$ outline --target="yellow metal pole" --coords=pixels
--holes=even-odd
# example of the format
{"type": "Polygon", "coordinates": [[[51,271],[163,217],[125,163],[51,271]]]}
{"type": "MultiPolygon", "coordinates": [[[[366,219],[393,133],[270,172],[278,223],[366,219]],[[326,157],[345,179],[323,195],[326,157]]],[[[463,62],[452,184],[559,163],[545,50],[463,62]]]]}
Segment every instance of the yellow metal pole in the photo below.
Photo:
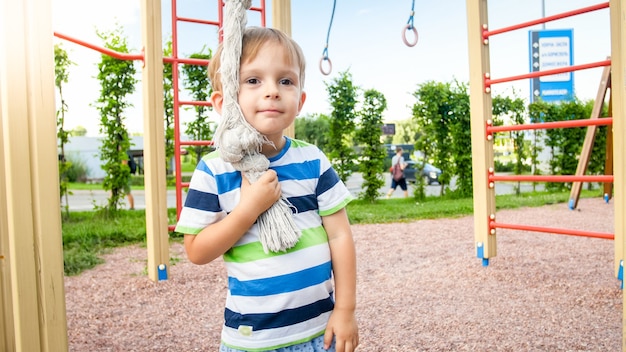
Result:
{"type": "MultiPolygon", "coordinates": [[[[272,0],[272,27],[281,30],[291,37],[291,0],[272,0]]],[[[292,138],[296,137],[295,136],[295,127],[292,123],[286,130],[285,128],[284,134],[292,138]]]]}
{"type": "Polygon", "coordinates": [[[3,297],[2,304],[11,303],[11,307],[3,306],[3,323],[9,323],[12,327],[4,327],[4,350],[29,351],[66,351],[68,346],[63,269],[63,257],[59,191],[58,168],[54,87],[54,60],[51,0],[16,0],[0,2],[0,106],[2,155],[3,171],[1,217],[6,223],[0,226],[2,241],[2,281],[10,286],[10,297],[3,297]],[[6,332],[11,332],[14,336],[7,336],[6,332]]]}
{"type": "Polygon", "coordinates": [[[475,243],[478,257],[483,259],[483,265],[488,265],[488,259],[496,256],[496,235],[489,234],[489,217],[495,214],[495,188],[488,185],[489,168],[494,166],[493,149],[493,140],[486,139],[486,122],[491,119],[492,103],[491,94],[484,89],[484,76],[490,72],[490,58],[489,45],[482,39],[482,32],[488,24],[487,0],[467,0],[468,37],[470,84],[470,104],[473,174],[474,224],[475,243]]]}
{"type": "Polygon", "coordinates": [[[154,281],[167,279],[169,270],[169,244],[166,185],[166,168],[163,95],[163,66],[161,16],[161,5],[160,1],[141,0],[142,35],[144,48],[143,89],[144,125],[144,156],[145,166],[144,170],[146,210],[146,221],[148,256],[148,274],[150,279],[154,281]]]}

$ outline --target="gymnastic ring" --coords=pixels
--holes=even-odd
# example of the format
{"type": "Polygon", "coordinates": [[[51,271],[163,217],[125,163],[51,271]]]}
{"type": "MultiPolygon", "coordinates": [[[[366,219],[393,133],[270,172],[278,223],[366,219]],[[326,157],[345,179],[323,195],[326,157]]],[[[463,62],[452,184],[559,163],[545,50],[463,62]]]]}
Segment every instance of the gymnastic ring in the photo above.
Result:
{"type": "Polygon", "coordinates": [[[416,45],[418,41],[418,33],[415,27],[412,26],[408,24],[403,28],[402,39],[406,46],[412,47],[416,45]],[[414,41],[410,42],[407,39],[406,34],[408,30],[412,30],[414,34],[414,41]]]}
{"type": "Polygon", "coordinates": [[[331,73],[332,69],[332,64],[331,60],[327,57],[323,57],[320,59],[319,66],[320,70],[322,74],[327,75],[328,75],[331,73]],[[328,71],[325,71],[323,66],[323,62],[325,61],[328,61],[328,71]]]}

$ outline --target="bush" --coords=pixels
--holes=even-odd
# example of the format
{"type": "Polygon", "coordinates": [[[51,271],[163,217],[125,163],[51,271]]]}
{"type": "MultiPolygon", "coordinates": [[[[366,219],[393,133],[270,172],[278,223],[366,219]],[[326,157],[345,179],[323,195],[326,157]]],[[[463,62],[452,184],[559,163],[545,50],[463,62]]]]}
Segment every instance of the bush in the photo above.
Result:
{"type": "MultiPolygon", "coordinates": [[[[175,176],[173,175],[168,175],[167,178],[167,185],[168,187],[172,187],[175,186],[175,176]]],[[[181,178],[182,182],[187,183],[191,180],[191,175],[182,175],[181,178]]]]}
{"type": "Polygon", "coordinates": [[[514,166],[512,162],[506,162],[504,163],[496,159],[494,162],[495,171],[498,172],[513,172],[514,166]]]}
{"type": "Polygon", "coordinates": [[[74,154],[70,154],[66,156],[69,167],[66,173],[67,181],[70,182],[86,182],[87,176],[89,170],[84,160],[81,159],[78,155],[74,154]]]}
{"type": "MultiPolygon", "coordinates": [[[[512,161],[502,162],[496,159],[494,162],[495,171],[498,172],[506,172],[513,173],[514,171],[514,162],[512,161]]],[[[522,172],[527,173],[531,172],[531,165],[529,165],[523,164],[522,168],[522,172]]]]}

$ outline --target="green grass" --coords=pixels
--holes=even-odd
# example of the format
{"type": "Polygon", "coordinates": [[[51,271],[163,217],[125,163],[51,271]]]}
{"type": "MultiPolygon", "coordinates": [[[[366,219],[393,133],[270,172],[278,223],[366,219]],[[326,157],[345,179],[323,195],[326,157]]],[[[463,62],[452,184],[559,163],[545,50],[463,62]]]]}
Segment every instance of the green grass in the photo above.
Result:
{"type": "MultiPolygon", "coordinates": [[[[68,184],[68,188],[70,191],[77,190],[90,190],[94,191],[99,190],[104,190],[102,183],[89,183],[71,182],[68,184]]],[[[145,190],[143,175],[139,176],[132,176],[131,183],[131,188],[135,190],[145,190]]],[[[171,190],[175,189],[175,181],[173,176],[168,176],[167,181],[167,189],[171,190]]],[[[189,182],[190,178],[190,174],[183,174],[182,179],[183,182],[189,182]]]]}
{"type": "Polygon", "coordinates": [[[68,183],[68,188],[70,191],[77,190],[103,190],[103,187],[101,183],[89,183],[75,182],[72,182],[68,183]]]}
{"type": "MultiPolygon", "coordinates": [[[[112,248],[132,244],[146,244],[145,210],[127,211],[122,209],[116,217],[107,217],[100,212],[92,211],[71,212],[68,219],[64,219],[62,224],[65,271],[66,275],[76,275],[102,262],[101,256],[112,248]]],[[[357,200],[350,203],[347,208],[351,224],[360,224],[406,222],[424,219],[451,218],[471,215],[473,211],[473,199],[448,199],[437,197],[429,197],[425,201],[417,202],[412,198],[397,198],[380,200],[374,203],[357,200]]],[[[497,210],[524,207],[535,207],[562,202],[565,207],[569,199],[569,192],[550,193],[546,192],[533,192],[520,195],[505,195],[496,197],[496,206],[497,210]]],[[[600,197],[599,192],[583,190],[580,198],[600,197]]],[[[176,217],[176,209],[168,209],[168,224],[174,224],[176,217]]],[[[170,239],[174,241],[180,241],[182,236],[171,232],[170,239]]]]}
{"type": "Polygon", "coordinates": [[[181,169],[183,173],[190,173],[194,171],[196,167],[196,163],[191,161],[185,162],[184,161],[181,165],[181,169]]]}
{"type": "MultiPolygon", "coordinates": [[[[347,208],[351,224],[361,224],[406,222],[424,219],[450,218],[471,215],[473,211],[473,200],[469,198],[463,199],[449,199],[437,197],[429,197],[424,201],[417,202],[412,198],[395,198],[378,201],[374,203],[358,200],[351,202],[347,208]]],[[[566,192],[551,193],[545,192],[529,192],[519,195],[506,195],[496,196],[496,209],[510,209],[522,207],[536,207],[551,204],[568,202],[570,193],[566,192]]],[[[581,197],[600,197],[597,191],[581,191],[581,197]]]]}
{"type": "MultiPolygon", "coordinates": [[[[101,256],[113,248],[133,244],[140,244],[145,245],[146,237],[145,210],[130,211],[126,210],[120,210],[116,217],[107,216],[98,211],[89,211],[71,212],[69,218],[64,218],[62,224],[64,259],[64,270],[66,275],[78,275],[84,270],[89,269],[102,262],[101,256]]],[[[169,223],[174,223],[176,216],[175,209],[168,209],[169,223]]],[[[179,240],[181,236],[172,233],[171,239],[179,240]]]]}

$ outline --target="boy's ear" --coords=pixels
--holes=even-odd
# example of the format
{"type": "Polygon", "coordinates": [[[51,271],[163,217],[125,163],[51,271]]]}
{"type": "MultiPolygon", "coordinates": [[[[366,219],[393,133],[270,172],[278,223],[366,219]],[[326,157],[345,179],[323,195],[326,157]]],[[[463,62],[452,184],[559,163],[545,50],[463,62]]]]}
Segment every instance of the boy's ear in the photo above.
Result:
{"type": "Polygon", "coordinates": [[[213,91],[211,95],[210,100],[214,109],[217,113],[221,115],[222,113],[223,100],[223,96],[221,92],[217,91],[213,91]]]}
{"type": "Polygon", "coordinates": [[[303,90],[301,93],[301,96],[298,108],[298,114],[299,114],[303,106],[306,99],[306,94],[303,90]]]}

